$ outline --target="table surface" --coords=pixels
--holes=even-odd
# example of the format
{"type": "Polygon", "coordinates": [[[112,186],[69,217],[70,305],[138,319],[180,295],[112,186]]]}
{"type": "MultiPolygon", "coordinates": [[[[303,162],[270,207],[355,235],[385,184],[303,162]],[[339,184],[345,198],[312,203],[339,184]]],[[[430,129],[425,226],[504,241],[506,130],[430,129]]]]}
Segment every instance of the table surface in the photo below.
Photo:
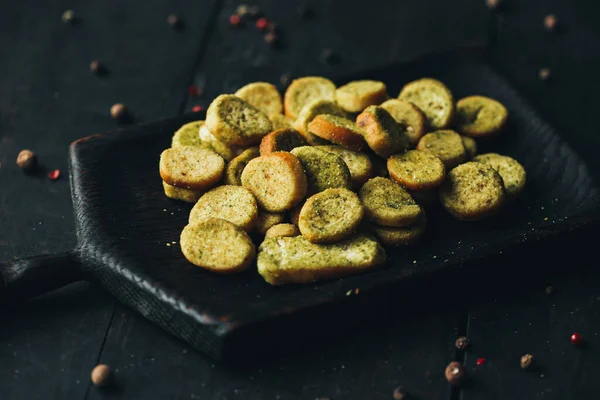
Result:
{"type": "MultiPolygon", "coordinates": [[[[280,28],[281,48],[272,49],[250,21],[235,29],[227,21],[239,3],[229,0],[138,1],[61,0],[53,1],[2,1],[0,8],[0,260],[71,250],[75,243],[67,170],[67,144],[80,137],[115,128],[108,109],[118,101],[130,107],[135,122],[148,122],[189,112],[195,104],[206,107],[217,94],[229,92],[250,81],[265,80],[278,84],[283,74],[341,76],[431,53],[460,48],[483,48],[488,56],[559,130],[588,163],[597,179],[600,175],[597,128],[600,57],[600,25],[595,22],[597,4],[591,0],[505,1],[502,9],[491,13],[482,0],[428,1],[312,1],[307,3],[261,0],[253,3],[280,28]],[[22,148],[35,149],[45,170],[61,169],[62,178],[53,183],[43,174],[25,176],[13,163],[22,148]],[[90,73],[89,62],[97,58],[107,65],[110,75],[100,78],[90,73]],[[173,31],[165,21],[168,14],[177,13],[184,22],[183,29],[173,31]],[[558,17],[558,31],[546,32],[543,17],[552,12],[558,17]],[[61,14],[71,7],[79,18],[73,26],[61,22],[61,14]],[[548,83],[538,80],[538,70],[548,66],[554,76],[548,83]],[[189,96],[187,89],[192,84],[205,88],[202,97],[189,96]],[[314,17],[303,18],[297,10],[302,3],[314,10],[314,17]],[[338,59],[331,63],[322,55],[329,48],[338,59]]],[[[465,287],[459,297],[434,298],[418,312],[406,312],[407,305],[398,305],[397,315],[377,325],[301,347],[274,359],[249,362],[239,366],[219,365],[163,332],[92,284],[78,283],[20,305],[3,307],[0,331],[0,399],[84,399],[115,398],[138,399],[391,399],[394,387],[403,386],[417,399],[596,399],[600,338],[600,277],[592,251],[574,251],[566,245],[544,275],[526,279],[516,276],[501,287],[465,287]],[[446,364],[455,359],[464,361],[471,380],[463,390],[452,389],[442,376],[446,364]],[[108,391],[90,386],[89,373],[96,363],[108,363],[116,373],[118,384],[108,391]],[[538,368],[527,373],[518,366],[524,352],[536,356],[538,368]],[[454,340],[465,333],[473,344],[465,354],[455,351],[454,340]],[[583,333],[587,345],[579,350],[569,343],[569,336],[576,331],[583,333]],[[555,287],[551,296],[544,292],[548,285],[555,287]]]]}

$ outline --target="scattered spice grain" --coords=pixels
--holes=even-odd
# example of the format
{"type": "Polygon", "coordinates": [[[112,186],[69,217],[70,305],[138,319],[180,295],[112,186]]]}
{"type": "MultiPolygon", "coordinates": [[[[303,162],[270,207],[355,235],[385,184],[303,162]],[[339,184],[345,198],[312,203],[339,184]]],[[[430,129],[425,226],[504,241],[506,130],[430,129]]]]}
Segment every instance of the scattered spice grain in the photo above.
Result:
{"type": "Polygon", "coordinates": [[[91,375],[91,380],[94,385],[99,386],[105,386],[109,383],[111,375],[110,368],[104,364],[100,364],[93,368],[91,375]]]}
{"type": "Polygon", "coordinates": [[[25,171],[30,171],[34,170],[37,166],[37,155],[30,150],[26,149],[20,151],[16,160],[16,163],[18,167],[25,171]]]}
{"type": "Polygon", "coordinates": [[[466,336],[462,336],[458,338],[457,337],[455,344],[456,348],[459,350],[465,350],[469,345],[470,344],[468,339],[466,336]]]}
{"type": "Polygon", "coordinates": [[[548,14],[544,19],[544,26],[548,32],[549,30],[550,32],[555,31],[558,22],[556,16],[552,14],[548,14]]]}
{"type": "Polygon", "coordinates": [[[466,371],[463,365],[459,362],[453,361],[446,367],[445,372],[445,376],[448,382],[452,385],[459,385],[465,380],[466,376],[466,371]]]}
{"type": "Polygon", "coordinates": [[[535,360],[533,356],[530,354],[526,354],[521,357],[520,364],[521,368],[527,370],[532,368],[535,360]]]}

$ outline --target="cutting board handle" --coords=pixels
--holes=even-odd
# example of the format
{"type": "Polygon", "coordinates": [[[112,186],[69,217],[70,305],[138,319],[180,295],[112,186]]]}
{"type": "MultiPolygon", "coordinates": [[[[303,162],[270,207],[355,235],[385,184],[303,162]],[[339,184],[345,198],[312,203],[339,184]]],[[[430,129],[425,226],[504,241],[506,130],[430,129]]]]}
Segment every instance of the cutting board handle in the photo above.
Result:
{"type": "Polygon", "coordinates": [[[59,288],[71,283],[84,279],[79,260],[75,254],[68,252],[38,256],[17,260],[0,262],[0,302],[11,303],[28,299],[59,288]]]}

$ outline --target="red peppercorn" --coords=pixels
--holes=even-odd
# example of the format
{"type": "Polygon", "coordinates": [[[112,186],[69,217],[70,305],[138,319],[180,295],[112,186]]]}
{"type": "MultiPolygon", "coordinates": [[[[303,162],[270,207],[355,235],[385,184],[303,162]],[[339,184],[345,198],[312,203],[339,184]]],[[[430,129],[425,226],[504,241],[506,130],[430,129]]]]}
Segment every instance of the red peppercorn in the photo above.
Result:
{"type": "Polygon", "coordinates": [[[241,23],[241,17],[238,15],[234,14],[229,17],[229,21],[230,25],[238,27],[241,23]]]}
{"type": "Polygon", "coordinates": [[[199,105],[194,105],[196,106],[192,107],[192,112],[198,112],[202,111],[203,107],[199,105]]]}
{"type": "Polygon", "coordinates": [[[580,346],[582,345],[584,340],[582,335],[579,333],[573,333],[570,338],[571,344],[573,344],[575,346],[580,346]]]}
{"type": "Polygon", "coordinates": [[[486,359],[482,357],[483,358],[478,358],[476,362],[477,366],[480,366],[485,364],[486,360],[486,359]]]}
{"type": "Polygon", "coordinates": [[[60,170],[58,169],[56,169],[48,173],[48,178],[54,181],[58,179],[60,176],[60,170]]]}
{"type": "Polygon", "coordinates": [[[269,24],[269,22],[266,18],[262,17],[256,21],[256,28],[262,31],[266,30],[269,24]]]}

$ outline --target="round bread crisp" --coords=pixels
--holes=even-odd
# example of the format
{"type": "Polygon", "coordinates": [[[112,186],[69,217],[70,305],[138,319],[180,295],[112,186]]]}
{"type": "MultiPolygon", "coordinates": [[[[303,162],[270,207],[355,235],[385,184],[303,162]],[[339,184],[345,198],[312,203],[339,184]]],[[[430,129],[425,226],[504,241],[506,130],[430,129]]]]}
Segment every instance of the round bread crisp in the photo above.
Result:
{"type": "Polygon", "coordinates": [[[275,115],[270,115],[269,117],[272,123],[272,129],[275,130],[286,128],[292,128],[294,124],[294,119],[293,119],[282,114],[273,114],[275,115]]]}
{"type": "Polygon", "coordinates": [[[393,247],[407,246],[415,244],[418,241],[425,231],[426,225],[426,218],[425,213],[422,213],[421,217],[411,226],[400,228],[388,227],[384,227],[373,225],[372,229],[376,236],[383,245],[393,247]]]}
{"type": "Polygon", "coordinates": [[[216,184],[222,177],[225,165],[223,158],[213,151],[196,146],[184,146],[180,147],[172,148],[163,151],[160,158],[159,168],[161,177],[166,183],[181,188],[193,190],[207,190],[216,184]]]}
{"type": "Polygon", "coordinates": [[[272,227],[283,223],[285,219],[285,213],[273,213],[263,210],[259,210],[258,217],[254,230],[256,232],[260,234],[265,235],[268,230],[272,227]]]}
{"type": "Polygon", "coordinates": [[[236,150],[229,146],[219,141],[209,130],[206,125],[202,125],[199,130],[199,136],[203,143],[209,146],[213,150],[221,156],[225,161],[229,161],[233,159],[236,155],[236,150]]]}
{"type": "Polygon", "coordinates": [[[420,109],[410,102],[400,99],[390,99],[379,105],[389,113],[400,126],[413,146],[416,146],[420,138],[426,133],[427,121],[425,114],[420,109]]]}
{"type": "Polygon", "coordinates": [[[284,97],[284,105],[285,115],[292,118],[297,118],[304,107],[310,103],[319,100],[323,100],[335,102],[335,96],[336,88],[334,83],[327,79],[322,77],[305,77],[293,80],[286,90],[284,97]]]}
{"type": "Polygon", "coordinates": [[[445,167],[442,161],[436,156],[430,153],[416,150],[412,150],[402,154],[397,154],[390,157],[387,162],[387,167],[391,178],[408,190],[422,191],[436,188],[441,184],[445,176],[445,167]]]}
{"type": "Polygon", "coordinates": [[[204,125],[204,121],[202,120],[200,121],[196,121],[185,124],[178,129],[173,136],[172,139],[171,147],[192,146],[198,146],[205,147],[209,148],[210,146],[206,144],[200,139],[199,132],[200,128],[204,125]]]}
{"type": "Polygon", "coordinates": [[[269,116],[283,113],[282,98],[277,88],[272,84],[265,82],[255,82],[246,85],[239,89],[234,95],[246,101],[269,116]]]}
{"type": "Polygon", "coordinates": [[[297,147],[306,146],[307,143],[303,136],[297,131],[291,128],[282,128],[274,131],[265,136],[262,140],[260,146],[260,155],[266,155],[275,152],[282,151],[286,151],[288,152],[297,147]]]}
{"type": "Polygon", "coordinates": [[[310,195],[320,192],[326,189],[339,187],[351,189],[351,176],[348,168],[341,157],[315,147],[307,146],[294,148],[291,153],[298,157],[306,174],[308,185],[308,189],[307,193],[310,195]]]}
{"type": "Polygon", "coordinates": [[[314,146],[317,145],[325,145],[330,143],[310,132],[309,126],[310,122],[318,115],[327,114],[334,115],[346,118],[349,117],[348,113],[344,111],[341,107],[331,101],[325,100],[316,100],[306,105],[301,111],[293,126],[304,136],[304,137],[309,144],[314,146]]]}
{"type": "Polygon", "coordinates": [[[307,192],[307,179],[300,161],[293,154],[286,152],[277,152],[253,159],[247,164],[242,173],[242,185],[251,191],[262,209],[273,212],[281,212],[291,209],[303,199],[307,192]]]}
{"type": "Polygon", "coordinates": [[[388,98],[386,85],[383,82],[371,80],[362,80],[358,81],[352,81],[340,87],[336,90],[336,103],[349,112],[360,112],[369,106],[380,104],[388,98]]]}
{"type": "Polygon", "coordinates": [[[507,196],[511,199],[517,198],[524,188],[526,183],[526,171],[520,163],[511,157],[501,155],[494,153],[490,153],[477,156],[472,160],[488,165],[499,173],[503,180],[507,196]]]}
{"type": "Polygon", "coordinates": [[[407,150],[410,146],[409,140],[405,133],[401,131],[399,125],[387,111],[381,107],[375,106],[370,106],[363,111],[356,119],[357,126],[365,131],[365,139],[369,147],[379,156],[386,158],[393,154],[407,150]]]}
{"type": "Polygon", "coordinates": [[[365,143],[363,138],[363,134],[353,121],[345,118],[329,114],[323,114],[317,116],[309,123],[308,128],[311,133],[321,138],[344,147],[351,150],[359,151],[363,148],[365,143]]]}
{"type": "Polygon", "coordinates": [[[225,172],[224,181],[225,185],[233,185],[240,186],[242,185],[241,176],[244,169],[250,160],[254,159],[260,155],[258,147],[250,147],[234,158],[227,164],[225,172]]]}
{"type": "Polygon", "coordinates": [[[351,176],[351,180],[354,187],[360,187],[369,179],[373,176],[373,166],[369,157],[364,153],[349,150],[337,145],[331,145],[327,146],[315,146],[319,149],[321,149],[339,156],[344,162],[348,168],[351,176]]]}
{"type": "Polygon", "coordinates": [[[476,141],[472,138],[467,136],[461,136],[462,141],[467,155],[467,159],[470,159],[474,158],[477,154],[477,145],[476,141]]]}
{"type": "Polygon", "coordinates": [[[451,92],[443,83],[437,80],[429,78],[424,78],[406,84],[401,91],[398,97],[415,105],[426,115],[430,127],[437,130],[448,127],[452,122],[455,112],[454,100],[451,92]]]}
{"type": "Polygon", "coordinates": [[[271,226],[266,232],[265,235],[266,238],[285,237],[292,237],[300,235],[300,231],[296,225],[287,223],[282,223],[271,226]]]}
{"type": "Polygon", "coordinates": [[[467,154],[460,135],[454,131],[450,130],[439,130],[434,132],[429,133],[422,137],[417,146],[418,150],[430,153],[440,158],[448,170],[449,170],[462,163],[467,159],[467,154]]]}
{"type": "Polygon", "coordinates": [[[355,232],[362,220],[364,212],[363,207],[357,195],[353,192],[347,189],[341,188],[332,188],[318,193],[307,199],[301,210],[299,217],[299,227],[301,234],[312,243],[330,243],[341,240],[355,232]]]}
{"type": "Polygon", "coordinates": [[[458,166],[449,172],[446,179],[440,188],[440,199],[444,208],[459,220],[474,221],[497,213],[503,207],[506,197],[502,178],[492,167],[478,162],[468,162],[458,166]]]}
{"type": "Polygon", "coordinates": [[[371,179],[363,185],[359,192],[360,199],[363,204],[366,219],[375,224],[383,226],[402,227],[411,225],[421,216],[422,212],[421,208],[403,188],[395,182],[389,179],[380,177],[376,177],[371,179]]]}
{"type": "Polygon", "coordinates": [[[256,252],[255,247],[247,233],[235,224],[225,220],[215,218],[211,218],[187,225],[181,233],[180,244],[182,252],[188,261],[195,265],[217,273],[234,273],[244,271],[255,258],[256,252]]]}
{"type": "Polygon", "coordinates": [[[204,192],[202,191],[197,191],[180,188],[170,185],[163,181],[163,187],[165,195],[170,198],[175,200],[179,200],[190,203],[195,203],[201,197],[204,192]]]}
{"type": "Polygon", "coordinates": [[[258,217],[258,210],[256,200],[249,190],[241,186],[223,185],[209,191],[202,196],[191,210],[189,217],[189,222],[194,223],[203,220],[213,218],[223,219],[233,223],[248,232],[254,227],[258,217]]]}
{"type": "Polygon", "coordinates": [[[212,102],[208,108],[206,116],[206,125],[210,132],[220,141],[231,146],[247,146],[258,144],[264,136],[272,130],[272,124],[267,115],[260,110],[239,97],[232,95],[220,95],[212,102]]]}
{"type": "Polygon", "coordinates": [[[505,125],[508,118],[508,111],[502,104],[497,101],[487,97],[481,96],[469,96],[458,101],[456,107],[456,124],[457,128],[462,134],[474,137],[481,137],[494,135],[499,132],[505,125]]]}

